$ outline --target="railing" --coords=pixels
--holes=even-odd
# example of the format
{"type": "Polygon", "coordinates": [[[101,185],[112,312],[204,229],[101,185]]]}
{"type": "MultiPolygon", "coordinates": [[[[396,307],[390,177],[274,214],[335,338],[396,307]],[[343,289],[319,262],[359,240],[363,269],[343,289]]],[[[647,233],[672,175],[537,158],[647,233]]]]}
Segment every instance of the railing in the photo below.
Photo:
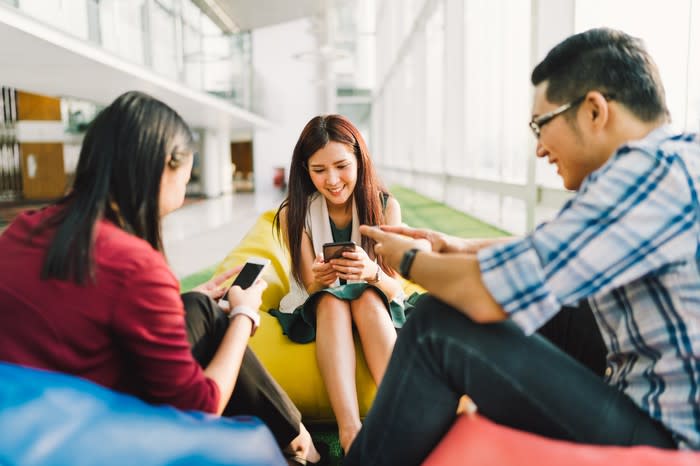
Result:
{"type": "Polygon", "coordinates": [[[15,124],[17,118],[16,105],[16,94],[13,88],[2,87],[2,91],[0,97],[0,106],[3,111],[3,117],[0,123],[0,201],[10,201],[20,199],[22,195],[22,179],[20,167],[20,151],[18,142],[16,137],[15,124]]]}
{"type": "Polygon", "coordinates": [[[0,0],[3,4],[8,4],[43,23],[49,25],[81,39],[96,44],[122,58],[150,69],[157,73],[195,89],[211,93],[245,109],[251,109],[251,50],[249,33],[226,34],[190,0],[64,0],[60,2],[48,2],[32,0],[0,0]]]}

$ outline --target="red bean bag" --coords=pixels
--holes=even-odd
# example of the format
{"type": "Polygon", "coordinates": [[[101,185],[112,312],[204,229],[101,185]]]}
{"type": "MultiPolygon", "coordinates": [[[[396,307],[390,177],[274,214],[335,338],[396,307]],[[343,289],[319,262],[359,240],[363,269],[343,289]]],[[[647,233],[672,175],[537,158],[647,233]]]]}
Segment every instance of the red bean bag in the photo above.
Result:
{"type": "Polygon", "coordinates": [[[557,466],[700,466],[700,452],[664,450],[656,448],[639,446],[633,447],[622,447],[589,445],[551,439],[500,425],[478,415],[460,415],[447,434],[424,462],[423,466],[452,466],[456,465],[483,466],[509,466],[522,465],[557,466]]]}

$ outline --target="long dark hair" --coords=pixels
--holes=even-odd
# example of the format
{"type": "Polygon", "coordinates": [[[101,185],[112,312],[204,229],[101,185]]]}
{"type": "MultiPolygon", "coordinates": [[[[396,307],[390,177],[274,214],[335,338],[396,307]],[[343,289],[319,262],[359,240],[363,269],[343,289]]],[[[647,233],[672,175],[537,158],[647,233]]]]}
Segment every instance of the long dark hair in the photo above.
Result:
{"type": "MultiPolygon", "coordinates": [[[[330,141],[344,144],[352,149],[357,159],[357,180],[353,193],[358,212],[358,219],[361,224],[374,225],[384,224],[384,218],[381,194],[388,198],[389,194],[377,176],[364,140],[359,131],[348,119],[340,115],[322,115],[312,118],[303,129],[294,149],[291,163],[287,197],[282,203],[273,220],[273,228],[280,237],[280,212],[286,208],[287,226],[287,242],[290,252],[292,274],[297,283],[302,284],[299,267],[301,263],[301,243],[308,207],[308,200],[316,190],[308,172],[308,159],[330,141]]],[[[370,256],[374,258],[374,241],[363,236],[361,245],[370,256]]],[[[384,268],[380,257],[379,264],[384,268]]]]}
{"type": "Polygon", "coordinates": [[[41,274],[42,279],[70,280],[82,285],[94,277],[93,250],[95,223],[102,218],[108,219],[124,230],[146,241],[156,250],[163,252],[159,208],[160,185],[167,154],[189,150],[193,140],[191,132],[184,120],[172,109],[165,104],[141,92],[126,92],[98,114],[87,130],[81,149],[74,185],[70,193],[57,203],[65,205],[39,228],[56,227],[56,231],[48,250],[41,274]],[[186,147],[173,147],[178,136],[186,147]]]}

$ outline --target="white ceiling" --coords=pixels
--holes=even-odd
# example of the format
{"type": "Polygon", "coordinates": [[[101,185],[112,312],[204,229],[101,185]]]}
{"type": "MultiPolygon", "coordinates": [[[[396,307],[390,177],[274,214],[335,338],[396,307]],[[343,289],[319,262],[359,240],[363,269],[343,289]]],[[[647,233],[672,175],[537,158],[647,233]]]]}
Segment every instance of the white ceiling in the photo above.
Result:
{"type": "Polygon", "coordinates": [[[324,7],[326,0],[208,0],[216,2],[227,15],[236,23],[240,30],[249,30],[268,26],[302,18],[317,15],[324,7]]]}
{"type": "Polygon", "coordinates": [[[36,93],[53,96],[67,96],[107,104],[126,90],[140,90],[164,101],[174,108],[194,127],[219,128],[223,127],[238,128],[268,127],[270,122],[261,117],[203,92],[194,90],[148,70],[142,66],[130,63],[94,45],[42,24],[18,11],[0,4],[0,84],[36,93]]]}

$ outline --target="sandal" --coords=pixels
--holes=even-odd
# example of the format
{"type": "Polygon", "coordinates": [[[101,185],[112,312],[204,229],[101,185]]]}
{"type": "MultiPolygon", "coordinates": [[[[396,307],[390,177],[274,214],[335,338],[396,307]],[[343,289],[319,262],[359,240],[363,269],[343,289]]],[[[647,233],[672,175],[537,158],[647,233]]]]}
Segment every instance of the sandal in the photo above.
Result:
{"type": "Polygon", "coordinates": [[[288,455],[285,455],[286,459],[292,464],[302,466],[312,465],[315,466],[326,466],[330,464],[330,449],[328,444],[322,441],[313,442],[320,457],[319,461],[315,462],[312,462],[303,457],[297,456],[292,454],[288,455]]]}

